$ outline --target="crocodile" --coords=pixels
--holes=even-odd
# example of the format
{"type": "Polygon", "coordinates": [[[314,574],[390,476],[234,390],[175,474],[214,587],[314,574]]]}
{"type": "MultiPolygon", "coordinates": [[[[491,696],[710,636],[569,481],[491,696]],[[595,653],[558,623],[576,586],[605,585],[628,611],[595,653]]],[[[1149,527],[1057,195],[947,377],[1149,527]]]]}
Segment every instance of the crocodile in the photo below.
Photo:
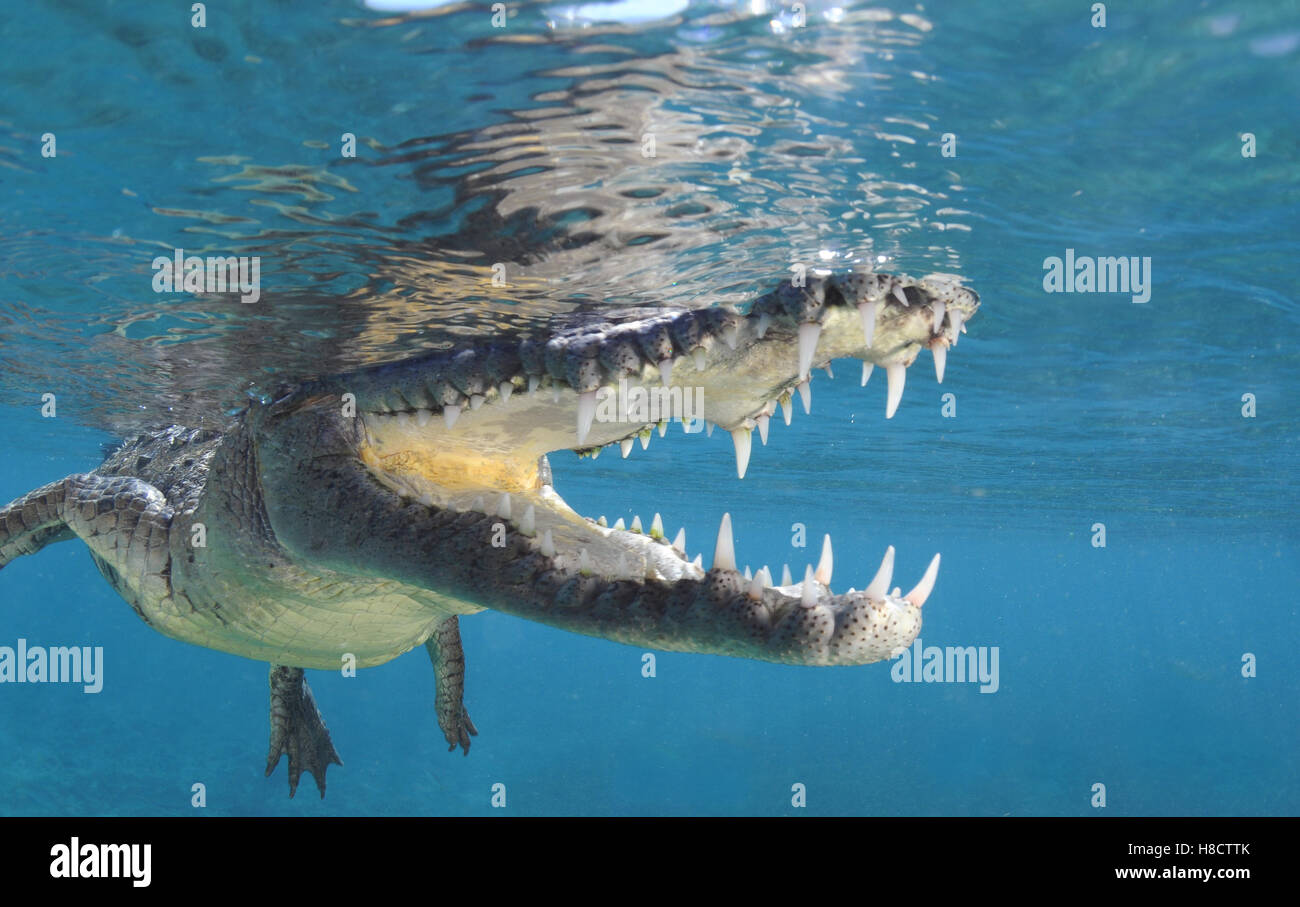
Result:
{"type": "Polygon", "coordinates": [[[566,449],[593,456],[616,444],[624,458],[699,400],[692,427],[729,431],[743,479],[756,433],[763,445],[778,408],[789,425],[795,396],[810,412],[812,370],[846,357],[863,361],[862,384],[878,365],[887,372],[886,418],[892,418],[901,401],[907,367],[928,347],[941,383],[948,352],[980,305],[978,294],[947,274],[917,279],[865,269],[790,278],[748,305],[641,309],[584,315],[522,336],[496,336],[338,375],[310,377],[249,401],[221,430],[169,425],[124,442],[97,468],[41,487],[0,509],[0,567],[57,541],[80,537],[110,585],[150,627],[175,639],[269,663],[271,731],[266,775],[287,756],[290,797],[306,770],[324,798],[328,766],[342,764],[305,678],[305,670],[377,666],[423,644],[433,665],[435,717],[450,749],[468,751],[477,730],[464,704],[465,662],[457,620],[488,608],[574,632],[657,650],[716,654],[799,665],[857,665],[887,660],[912,645],[937,576],[939,554],[910,593],[892,586],[893,547],[863,589],[833,593],[831,538],[801,578],[738,571],[729,514],[722,517],[710,567],[687,555],[684,530],[670,541],[657,515],[651,527],[586,518],[573,511],[555,490],[547,455],[566,449]],[[611,402],[614,395],[660,401],[660,411],[611,402]]]}

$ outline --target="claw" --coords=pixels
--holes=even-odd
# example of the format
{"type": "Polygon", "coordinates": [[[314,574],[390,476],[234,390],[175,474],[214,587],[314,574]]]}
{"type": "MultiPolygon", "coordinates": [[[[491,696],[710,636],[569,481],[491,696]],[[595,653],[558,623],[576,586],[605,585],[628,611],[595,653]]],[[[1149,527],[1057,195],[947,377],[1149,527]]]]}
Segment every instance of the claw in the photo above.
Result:
{"type": "Polygon", "coordinates": [[[271,730],[266,775],[271,775],[282,756],[287,756],[290,797],[294,796],[303,770],[309,772],[314,778],[322,799],[325,795],[327,769],[330,764],[342,765],[301,669],[276,665],[270,668],[270,714],[271,730]]]}

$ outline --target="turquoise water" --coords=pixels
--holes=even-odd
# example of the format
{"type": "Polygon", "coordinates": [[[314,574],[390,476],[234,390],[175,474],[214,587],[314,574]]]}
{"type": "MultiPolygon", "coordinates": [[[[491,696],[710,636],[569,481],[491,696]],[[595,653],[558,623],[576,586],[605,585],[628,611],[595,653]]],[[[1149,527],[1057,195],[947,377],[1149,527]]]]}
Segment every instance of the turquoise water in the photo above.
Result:
{"type": "Polygon", "coordinates": [[[625,460],[553,455],[557,490],[582,514],[663,519],[709,561],[720,515],[732,513],[739,562],[802,571],[829,532],[836,543],[836,587],[863,586],[891,543],[905,589],[939,550],[944,562],[921,635],[925,645],[998,648],[997,692],[969,683],[894,683],[889,664],[820,670],[661,652],[655,678],[642,677],[642,651],[490,613],[464,619],[468,707],[480,732],[468,757],[448,753],[434,718],[432,672],[419,650],[350,679],[317,671],[307,675],[343,760],[321,802],[307,780],[291,802],[282,766],[264,780],[267,666],[169,640],[148,629],[104,583],[79,542],[55,545],[0,572],[0,644],[103,646],[104,688],[0,684],[0,814],[489,815],[492,785],[506,784],[509,814],[1292,815],[1300,809],[1296,603],[1297,309],[1295,298],[1300,5],[1288,2],[1110,5],[1105,28],[1092,27],[1086,3],[871,5],[809,4],[804,28],[778,6],[694,6],[659,19],[595,7],[517,6],[499,30],[487,6],[382,14],[353,4],[210,6],[201,30],[184,13],[141,2],[0,9],[0,358],[0,500],[99,463],[102,445],[153,421],[212,422],[277,381],[394,358],[466,335],[539,326],[554,314],[609,306],[749,300],[803,261],[842,267],[878,255],[899,271],[959,273],[984,300],[938,386],[923,353],[894,420],[885,421],[883,375],[860,389],[852,361],[813,381],[813,413],[776,426],[740,482],[727,436],[671,434],[625,460]],[[150,260],[179,246],[199,254],[262,255],[261,302],[153,294],[150,260]],[[1151,258],[1151,296],[1044,293],[1044,261],[1066,254],[1151,258]],[[512,289],[493,289],[486,278],[493,262],[511,263],[512,289]],[[339,156],[343,133],[356,136],[356,158],[339,156]],[[207,807],[191,807],[192,784],[206,785],[207,807]],[[56,394],[57,418],[41,417],[44,393],[56,394]],[[807,807],[791,805],[793,784],[806,785],[807,807]],[[793,547],[794,523],[806,526],[808,548],[793,547]]]}

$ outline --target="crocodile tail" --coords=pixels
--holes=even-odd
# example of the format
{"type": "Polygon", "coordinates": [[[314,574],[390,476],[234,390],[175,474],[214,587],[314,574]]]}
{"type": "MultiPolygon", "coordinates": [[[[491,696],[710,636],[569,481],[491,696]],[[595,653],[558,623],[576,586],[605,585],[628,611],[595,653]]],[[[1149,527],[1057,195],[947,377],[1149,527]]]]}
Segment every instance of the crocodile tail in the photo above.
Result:
{"type": "Polygon", "coordinates": [[[36,553],[48,544],[74,538],[75,534],[64,520],[64,505],[72,476],[37,489],[17,499],[0,509],[0,569],[18,556],[36,553]]]}

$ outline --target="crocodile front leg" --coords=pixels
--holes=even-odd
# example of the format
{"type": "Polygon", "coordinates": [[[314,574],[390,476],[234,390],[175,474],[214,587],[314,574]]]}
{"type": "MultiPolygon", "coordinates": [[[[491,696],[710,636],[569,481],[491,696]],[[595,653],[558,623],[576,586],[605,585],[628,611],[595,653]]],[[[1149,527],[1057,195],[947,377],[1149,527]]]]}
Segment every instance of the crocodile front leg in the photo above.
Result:
{"type": "Polygon", "coordinates": [[[269,673],[271,730],[266,776],[270,777],[283,754],[288,756],[290,798],[294,796],[302,771],[309,771],[313,776],[323,800],[325,793],[328,764],[344,765],[333,746],[328,732],[305,679],[303,669],[273,664],[269,673]]]}
{"type": "Polygon", "coordinates": [[[425,644],[435,673],[435,707],[438,723],[449,745],[449,751],[454,751],[459,744],[468,756],[471,743],[470,738],[478,733],[463,704],[465,661],[459,633],[458,618],[454,616],[440,623],[425,644]]]}
{"type": "Polygon", "coordinates": [[[63,511],[70,480],[76,476],[46,485],[0,508],[0,570],[17,556],[36,553],[48,544],[73,538],[74,533],[64,520],[63,511]]]}

